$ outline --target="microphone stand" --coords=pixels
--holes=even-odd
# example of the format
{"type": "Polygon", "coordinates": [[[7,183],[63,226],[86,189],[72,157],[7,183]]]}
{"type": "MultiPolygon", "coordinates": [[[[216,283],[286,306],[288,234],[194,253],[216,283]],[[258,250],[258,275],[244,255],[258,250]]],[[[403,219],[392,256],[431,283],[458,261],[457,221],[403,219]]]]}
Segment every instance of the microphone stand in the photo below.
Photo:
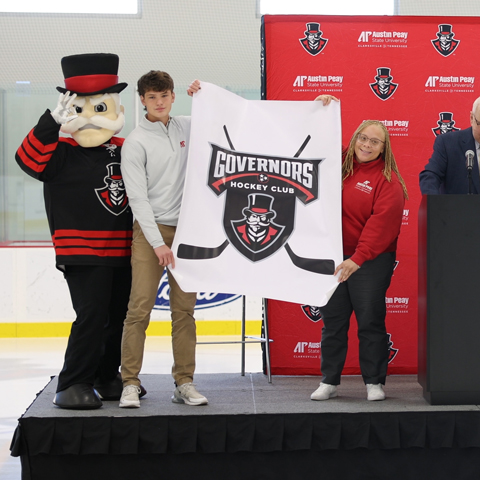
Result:
{"type": "Polygon", "coordinates": [[[475,155],[476,154],[472,151],[474,150],[469,150],[465,153],[466,159],[466,166],[468,173],[468,195],[471,195],[473,192],[473,182],[472,178],[473,162],[475,155]]]}

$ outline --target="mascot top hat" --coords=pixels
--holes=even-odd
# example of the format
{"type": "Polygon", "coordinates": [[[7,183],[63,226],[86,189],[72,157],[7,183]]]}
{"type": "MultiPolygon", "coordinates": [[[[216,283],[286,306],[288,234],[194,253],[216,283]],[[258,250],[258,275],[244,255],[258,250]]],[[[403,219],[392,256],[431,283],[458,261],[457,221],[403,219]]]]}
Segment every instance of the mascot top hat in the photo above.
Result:
{"type": "Polygon", "coordinates": [[[83,54],[67,56],[62,58],[61,65],[65,80],[65,88],[57,86],[57,90],[62,93],[70,92],[82,96],[89,96],[104,93],[118,93],[127,87],[127,83],[118,83],[118,72],[119,58],[116,54],[97,53],[95,54],[83,54]]]}

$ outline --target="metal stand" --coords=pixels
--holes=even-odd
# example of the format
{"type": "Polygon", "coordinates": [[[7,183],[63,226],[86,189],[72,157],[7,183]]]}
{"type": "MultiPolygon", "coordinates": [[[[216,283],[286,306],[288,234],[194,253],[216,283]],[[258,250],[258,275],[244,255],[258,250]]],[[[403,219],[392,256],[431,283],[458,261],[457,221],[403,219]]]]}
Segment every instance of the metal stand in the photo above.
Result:
{"type": "Polygon", "coordinates": [[[259,337],[255,336],[246,336],[246,301],[245,296],[242,296],[242,306],[241,329],[241,341],[229,341],[207,342],[197,342],[197,345],[216,344],[241,344],[241,375],[245,377],[245,344],[250,343],[257,343],[264,344],[265,352],[265,358],[267,378],[269,383],[272,383],[270,363],[270,352],[269,343],[274,340],[269,339],[268,332],[267,305],[267,299],[262,299],[263,323],[263,336],[259,337]]]}

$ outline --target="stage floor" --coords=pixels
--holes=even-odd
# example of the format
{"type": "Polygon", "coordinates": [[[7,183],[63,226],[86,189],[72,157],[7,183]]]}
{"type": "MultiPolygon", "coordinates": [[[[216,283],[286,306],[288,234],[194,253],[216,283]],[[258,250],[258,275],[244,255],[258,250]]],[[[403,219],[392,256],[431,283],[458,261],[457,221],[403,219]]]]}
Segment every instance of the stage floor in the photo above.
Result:
{"type": "Polygon", "coordinates": [[[325,401],[310,401],[310,394],[318,387],[320,377],[293,377],[273,376],[271,385],[263,373],[225,374],[218,374],[196,374],[195,379],[196,388],[209,399],[209,405],[196,407],[171,403],[171,397],[174,387],[172,377],[168,375],[142,375],[141,380],[148,393],[141,401],[141,407],[137,409],[122,409],[118,407],[118,401],[105,401],[103,407],[97,410],[81,411],[66,410],[55,407],[52,402],[56,387],[56,377],[51,380],[24,414],[24,418],[37,417],[102,417],[109,416],[118,417],[224,415],[278,414],[311,413],[410,412],[465,411],[480,411],[479,405],[432,406],[423,398],[422,387],[418,384],[416,375],[389,376],[385,385],[386,401],[370,402],[366,400],[366,389],[360,376],[350,376],[342,377],[342,382],[338,389],[338,397],[325,401]]]}
{"type": "Polygon", "coordinates": [[[422,389],[415,376],[388,376],[385,402],[368,402],[361,376],[343,376],[337,398],[324,401],[311,401],[310,394],[318,387],[319,377],[292,377],[274,376],[271,385],[263,373],[248,373],[244,376],[234,373],[196,374],[197,389],[209,398],[209,405],[195,407],[171,403],[173,384],[170,374],[142,375],[142,383],[148,392],[139,409],[120,409],[117,402],[105,402],[102,408],[90,411],[63,410],[51,404],[55,394],[56,378],[51,380],[20,419],[12,451],[22,459],[22,480],[63,480],[67,471],[69,480],[84,480],[93,470],[102,478],[128,479],[135,475],[147,480],[172,478],[186,464],[198,480],[251,478],[255,480],[302,479],[315,473],[320,463],[324,480],[354,480],[426,478],[468,480],[480,477],[480,409],[478,405],[431,405],[423,398],[422,389]]]}

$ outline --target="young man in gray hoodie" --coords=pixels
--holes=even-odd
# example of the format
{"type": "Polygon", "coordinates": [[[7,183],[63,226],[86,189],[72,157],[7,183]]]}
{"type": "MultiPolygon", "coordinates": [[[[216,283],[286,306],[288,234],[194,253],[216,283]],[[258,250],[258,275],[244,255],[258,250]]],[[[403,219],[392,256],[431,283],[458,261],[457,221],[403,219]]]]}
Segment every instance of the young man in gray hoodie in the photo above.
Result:
{"type": "MultiPolygon", "coordinates": [[[[122,174],[130,204],[135,218],[133,229],[132,258],[132,287],[122,339],[122,363],[121,372],[124,387],[119,407],[139,407],[140,382],[139,377],[143,359],[146,331],[155,302],[160,280],[165,267],[175,268],[175,259],[171,248],[180,212],[185,176],[189,143],[191,118],[187,116],[169,116],[175,99],[174,82],[168,73],[160,71],[150,71],[139,79],[137,86],[141,101],[147,113],[125,141],[122,152],[122,174]]],[[[190,405],[204,405],[209,401],[198,392],[192,382],[195,368],[196,330],[194,312],[196,293],[183,292],[167,269],[170,291],[170,306],[172,322],[172,344],[174,361],[172,372],[176,387],[172,398],[172,402],[190,405]]],[[[200,89],[200,81],[194,80],[187,91],[190,96],[200,89]]]]}

